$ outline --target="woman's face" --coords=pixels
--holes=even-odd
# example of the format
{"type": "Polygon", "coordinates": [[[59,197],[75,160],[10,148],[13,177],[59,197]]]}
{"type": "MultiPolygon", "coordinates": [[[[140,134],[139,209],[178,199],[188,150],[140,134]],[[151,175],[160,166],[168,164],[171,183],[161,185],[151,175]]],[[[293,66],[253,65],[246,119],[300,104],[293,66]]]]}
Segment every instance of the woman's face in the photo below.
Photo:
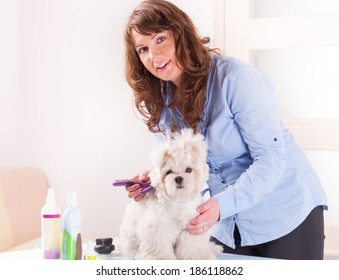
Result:
{"type": "Polygon", "coordinates": [[[141,61],[147,70],[155,76],[160,79],[173,82],[177,86],[179,86],[182,74],[182,70],[178,66],[175,49],[175,42],[171,31],[165,30],[159,33],[153,33],[150,35],[143,35],[133,30],[132,33],[135,48],[139,56],[141,61]]]}

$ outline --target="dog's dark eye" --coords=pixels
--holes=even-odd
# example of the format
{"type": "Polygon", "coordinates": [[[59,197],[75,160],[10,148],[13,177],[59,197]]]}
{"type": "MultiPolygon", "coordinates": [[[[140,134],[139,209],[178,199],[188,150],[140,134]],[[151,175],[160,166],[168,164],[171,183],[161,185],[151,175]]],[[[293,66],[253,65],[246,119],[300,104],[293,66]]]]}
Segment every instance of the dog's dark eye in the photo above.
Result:
{"type": "Polygon", "coordinates": [[[172,170],[168,170],[166,173],[166,175],[168,175],[174,172],[172,170]]]}
{"type": "Polygon", "coordinates": [[[192,172],[192,168],[186,168],[186,173],[191,173],[192,172]]]}

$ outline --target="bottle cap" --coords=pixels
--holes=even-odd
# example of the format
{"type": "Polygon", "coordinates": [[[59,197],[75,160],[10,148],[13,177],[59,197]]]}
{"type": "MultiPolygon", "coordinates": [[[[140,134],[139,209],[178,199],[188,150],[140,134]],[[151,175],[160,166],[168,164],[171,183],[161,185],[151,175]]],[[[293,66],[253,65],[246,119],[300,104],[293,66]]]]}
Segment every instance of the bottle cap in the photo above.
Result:
{"type": "Polygon", "coordinates": [[[48,188],[48,191],[46,199],[46,204],[51,205],[55,205],[56,203],[56,199],[55,195],[54,190],[53,188],[48,188]]]}
{"type": "Polygon", "coordinates": [[[67,205],[71,207],[75,207],[77,204],[77,195],[76,193],[68,192],[67,195],[67,205]]]}

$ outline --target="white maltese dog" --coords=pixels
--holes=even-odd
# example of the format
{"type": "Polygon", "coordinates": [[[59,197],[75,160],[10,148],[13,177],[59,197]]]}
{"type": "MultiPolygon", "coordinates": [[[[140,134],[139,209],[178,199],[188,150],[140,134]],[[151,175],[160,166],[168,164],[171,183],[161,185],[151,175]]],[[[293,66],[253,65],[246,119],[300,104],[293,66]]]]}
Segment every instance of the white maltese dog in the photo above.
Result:
{"type": "Polygon", "coordinates": [[[214,259],[222,251],[221,247],[210,241],[210,236],[207,231],[201,235],[192,235],[184,230],[190,219],[198,215],[196,208],[205,201],[200,194],[201,188],[205,188],[208,177],[208,167],[206,163],[207,145],[200,134],[194,135],[190,129],[184,129],[180,134],[176,134],[173,139],[166,141],[155,150],[152,159],[153,168],[149,175],[154,189],[146,193],[144,199],[139,202],[131,201],[128,205],[120,229],[121,252],[125,257],[137,259],[214,259]]]}

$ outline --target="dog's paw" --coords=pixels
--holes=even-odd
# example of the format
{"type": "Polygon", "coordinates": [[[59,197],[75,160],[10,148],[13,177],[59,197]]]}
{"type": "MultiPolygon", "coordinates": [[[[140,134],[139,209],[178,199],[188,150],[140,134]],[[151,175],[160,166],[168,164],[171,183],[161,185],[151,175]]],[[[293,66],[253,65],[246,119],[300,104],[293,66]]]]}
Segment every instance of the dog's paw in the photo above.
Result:
{"type": "Polygon", "coordinates": [[[223,247],[220,245],[218,245],[214,243],[212,244],[210,245],[212,245],[212,249],[216,257],[217,256],[219,256],[222,252],[223,254],[223,247]]]}
{"type": "Polygon", "coordinates": [[[144,260],[175,260],[176,258],[177,257],[173,254],[169,254],[155,253],[145,253],[147,252],[141,253],[136,254],[136,255],[135,259],[144,260]]]}
{"type": "Polygon", "coordinates": [[[213,241],[210,240],[209,243],[210,243],[210,247],[215,256],[218,257],[222,252],[223,254],[223,247],[221,245],[217,244],[213,241]]]}

